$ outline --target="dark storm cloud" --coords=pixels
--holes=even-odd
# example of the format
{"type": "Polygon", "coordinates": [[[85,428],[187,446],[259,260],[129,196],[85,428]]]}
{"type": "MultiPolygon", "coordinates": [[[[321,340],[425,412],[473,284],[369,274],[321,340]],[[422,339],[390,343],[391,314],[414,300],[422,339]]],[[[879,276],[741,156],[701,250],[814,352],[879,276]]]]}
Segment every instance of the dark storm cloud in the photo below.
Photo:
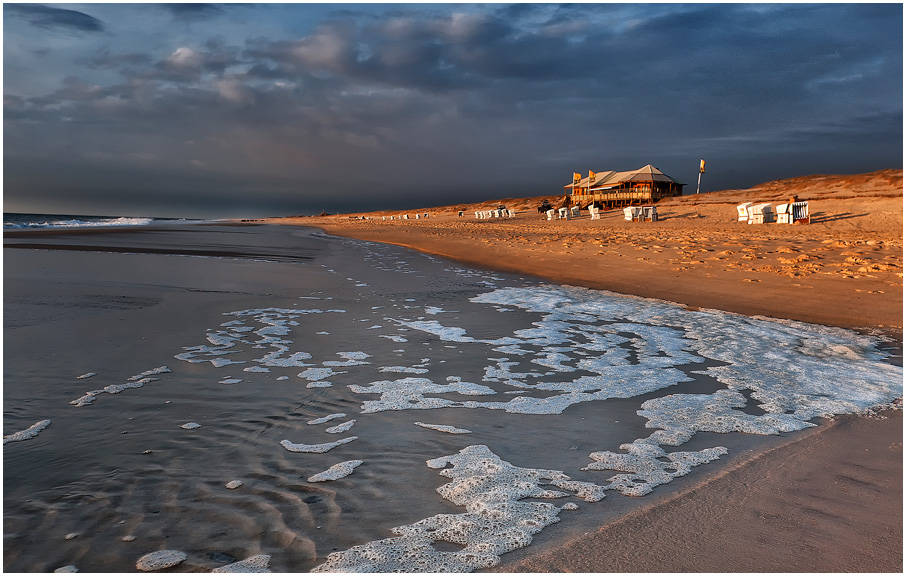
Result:
{"type": "Polygon", "coordinates": [[[217,16],[230,6],[229,4],[201,3],[185,3],[179,2],[177,3],[168,3],[156,5],[171,13],[176,19],[202,19],[217,16]]]}
{"type": "Polygon", "coordinates": [[[104,32],[104,24],[99,20],[85,13],[73,10],[50,7],[38,4],[4,4],[4,12],[6,17],[13,16],[18,17],[37,27],[46,29],[82,32],[104,32]]]}
{"type": "Polygon", "coordinates": [[[91,68],[110,68],[133,67],[148,64],[151,60],[149,55],[141,53],[132,53],[116,54],[112,53],[109,46],[104,46],[98,50],[95,54],[80,61],[91,68]]]}
{"type": "MultiPolygon", "coordinates": [[[[457,6],[231,6],[230,10],[203,9],[204,18],[185,18],[172,38],[153,28],[154,48],[116,38],[72,56],[77,65],[55,69],[51,89],[23,91],[14,79],[5,83],[4,121],[6,182],[30,191],[49,186],[46,174],[39,179],[27,168],[68,159],[54,189],[59,197],[81,181],[79,196],[124,186],[137,191],[131,198],[167,203],[218,196],[217,208],[247,207],[251,192],[262,206],[278,207],[283,199],[288,210],[427,206],[448,200],[556,194],[573,170],[626,169],[652,163],[681,181],[694,181],[699,157],[709,158],[708,188],[736,188],[779,177],[840,170],[864,171],[901,165],[902,76],[901,6],[849,5],[563,5],[521,4],[467,9],[457,6]],[[274,13],[281,26],[256,28],[257,18],[274,13]]],[[[167,23],[184,9],[167,6],[155,11],[167,23]]]]}

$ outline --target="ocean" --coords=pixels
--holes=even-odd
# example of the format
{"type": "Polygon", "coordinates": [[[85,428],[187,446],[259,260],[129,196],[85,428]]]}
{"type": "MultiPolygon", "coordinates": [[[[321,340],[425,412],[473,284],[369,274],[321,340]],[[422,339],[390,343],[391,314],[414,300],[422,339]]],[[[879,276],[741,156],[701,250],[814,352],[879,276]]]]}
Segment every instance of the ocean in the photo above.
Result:
{"type": "Polygon", "coordinates": [[[885,408],[902,396],[902,369],[878,337],[804,323],[734,315],[468,268],[398,247],[333,237],[305,227],[180,225],[156,232],[139,228],[100,234],[84,250],[35,250],[34,242],[61,246],[68,237],[29,240],[31,248],[6,247],[4,316],[4,568],[6,571],[53,571],[64,566],[94,572],[134,571],[142,562],[163,565],[176,562],[178,571],[263,569],[290,571],[456,571],[486,570],[520,551],[579,535],[668,494],[715,475],[745,451],[765,449],[822,421],[823,418],[885,408]],[[199,259],[199,251],[230,256],[199,259]],[[145,556],[163,550],[159,564],[145,556]],[[161,250],[130,253],[131,246],[161,250]]]}
{"type": "Polygon", "coordinates": [[[3,230],[50,228],[110,227],[135,226],[141,226],[155,224],[181,222],[187,222],[186,219],[114,216],[63,215],[57,214],[12,213],[4,213],[3,230]]]}

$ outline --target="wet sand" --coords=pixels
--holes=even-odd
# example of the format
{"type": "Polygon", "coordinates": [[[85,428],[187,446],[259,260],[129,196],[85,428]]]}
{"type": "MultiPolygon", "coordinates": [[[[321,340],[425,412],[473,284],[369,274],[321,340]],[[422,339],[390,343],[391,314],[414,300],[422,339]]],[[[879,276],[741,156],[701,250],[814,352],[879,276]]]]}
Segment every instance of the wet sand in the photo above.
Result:
{"type": "MultiPolygon", "coordinates": [[[[659,203],[659,223],[628,223],[618,211],[607,211],[601,220],[546,221],[533,209],[541,198],[500,200],[479,204],[315,218],[278,219],[272,222],[316,226],[334,234],[401,245],[485,268],[532,275],[556,282],[662,299],[698,307],[850,328],[888,335],[899,352],[903,333],[903,259],[902,172],[898,170],[848,177],[809,177],[764,185],[753,189],[679,198],[659,203]],[[783,203],[793,194],[810,202],[811,225],[749,224],[737,221],[735,205],[743,201],[783,203]],[[500,203],[519,212],[509,219],[476,220],[473,211],[495,208],[500,203]]],[[[663,572],[821,571],[900,572],[903,568],[902,412],[886,412],[883,419],[859,416],[837,419],[788,443],[627,517],[540,552],[536,549],[513,552],[500,571],[663,572]]]]}
{"type": "MultiPolygon", "coordinates": [[[[175,571],[206,571],[257,555],[270,555],[270,569],[281,572],[307,571],[324,562],[327,554],[389,537],[390,529],[440,514],[463,515],[463,510],[435,492],[447,479],[425,465],[428,460],[455,454],[468,445],[486,444],[514,466],[564,470],[575,480],[599,484],[610,474],[581,470],[594,450],[617,450],[619,443],[651,434],[638,412],[642,400],[664,396],[662,392],[571,405],[561,414],[530,414],[456,406],[463,401],[507,403],[524,397],[544,399],[558,391],[538,392],[497,382],[494,391],[470,395],[504,353],[492,344],[446,338],[405,325],[423,319],[465,329],[472,337],[495,339],[528,329],[557,337],[538,326],[540,313],[468,301],[497,287],[538,286],[539,282],[466,268],[397,247],[342,239],[295,227],[200,225],[9,235],[4,247],[4,435],[24,430],[43,418],[52,422],[35,437],[4,446],[4,569],[9,572],[46,572],[74,564],[82,572],[131,572],[141,555],[166,548],[182,551],[189,557],[175,571]],[[448,384],[449,390],[425,397],[441,408],[365,413],[362,405],[377,398],[350,388],[412,376],[448,384]],[[138,388],[98,394],[91,404],[73,406],[86,392],[135,382],[134,378],[162,366],[168,367],[138,388]],[[357,459],[365,461],[350,477],[322,484],[307,480],[339,463],[357,459]],[[358,437],[324,454],[293,453],[281,446],[281,441],[316,444],[358,437]],[[416,421],[471,430],[470,434],[456,435],[415,426],[416,421]],[[284,341],[253,346],[254,340],[281,337],[281,320],[293,322],[284,341]],[[219,353],[218,346],[254,330],[256,337],[219,353]],[[327,431],[346,420],[356,420],[350,431],[327,431]],[[347,417],[317,424],[318,419],[340,412],[347,417]],[[369,352],[361,365],[352,350],[369,352]]],[[[601,503],[584,503],[534,537],[529,549],[547,550],[624,516],[649,501],[616,494],[601,503]]],[[[756,454],[780,441],[776,436],[699,434],[683,448],[695,451],[721,444],[734,454],[756,454]]],[[[699,467],[652,492],[654,501],[698,484],[729,465],[723,460],[699,467]]],[[[676,393],[710,393],[725,387],[710,377],[671,385],[676,393]]],[[[560,349],[569,366],[602,352],[560,349]]],[[[513,371],[539,369],[524,359],[513,371]]],[[[645,350],[619,339],[637,357],[645,350]]],[[[693,363],[684,370],[698,370],[708,363],[693,363]]]]}

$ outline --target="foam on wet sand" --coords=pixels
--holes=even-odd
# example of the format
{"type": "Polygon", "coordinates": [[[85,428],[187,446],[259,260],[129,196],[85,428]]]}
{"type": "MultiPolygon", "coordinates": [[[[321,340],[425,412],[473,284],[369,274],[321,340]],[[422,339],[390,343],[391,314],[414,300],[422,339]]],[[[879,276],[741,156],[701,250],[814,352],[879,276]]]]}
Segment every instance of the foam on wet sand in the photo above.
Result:
{"type": "Polygon", "coordinates": [[[438,493],[455,504],[467,508],[467,514],[440,514],[412,524],[393,528],[392,532],[399,536],[354,547],[346,551],[329,554],[326,563],[314,568],[312,572],[466,572],[491,567],[499,563],[501,554],[528,545],[534,535],[550,524],[558,522],[560,507],[550,503],[524,500],[524,498],[553,499],[564,497],[569,494],[542,487],[560,481],[569,481],[569,477],[560,471],[516,467],[502,460],[483,445],[472,445],[455,454],[427,461],[429,467],[441,470],[440,474],[453,480],[438,488],[438,493]],[[455,552],[440,550],[432,545],[438,542],[453,543],[464,547],[455,552]]]}
{"type": "Polygon", "coordinates": [[[35,423],[26,429],[3,437],[3,444],[10,442],[22,441],[34,438],[43,430],[48,427],[52,422],[48,419],[44,419],[35,423]]]}
{"type": "Polygon", "coordinates": [[[287,451],[303,453],[324,453],[329,451],[338,446],[354,441],[359,438],[356,436],[352,436],[333,442],[318,444],[303,444],[301,443],[295,444],[287,440],[282,440],[280,443],[287,451]]]}
{"type": "MultiPolygon", "coordinates": [[[[609,493],[622,503],[697,470],[717,470],[714,461],[741,446],[703,434],[775,435],[814,426],[818,417],[864,412],[889,405],[901,396],[902,369],[889,363],[876,338],[842,330],[704,310],[691,311],[672,304],[578,289],[491,278],[467,286],[464,275],[429,278],[425,294],[413,282],[411,298],[401,299],[399,281],[388,289],[370,268],[355,295],[336,294],[348,309],[257,308],[251,297],[230,295],[231,304],[212,309],[204,323],[229,318],[215,329],[196,327],[202,345],[182,348],[179,373],[139,394],[77,414],[87,416],[144,406],[157,411],[181,409],[163,421],[170,440],[154,438],[154,456],[141,458],[152,470],[199,451],[200,439],[212,453],[222,448],[243,456],[243,471],[211,461],[217,475],[199,471],[201,481],[173,480],[203,494],[245,503],[254,540],[239,558],[263,551],[278,554],[280,570],[308,569],[312,551],[288,564],[284,548],[300,547],[310,529],[350,505],[358,507],[368,531],[340,537],[345,528],[330,522],[318,538],[353,548],[333,554],[319,570],[475,570],[498,563],[501,554],[527,545],[536,533],[559,519],[559,511],[591,510],[609,493]],[[445,446],[427,463],[452,480],[438,491],[464,513],[435,515],[438,498],[424,500],[433,485],[412,487],[413,508],[402,507],[393,538],[370,541],[387,518],[358,502],[363,494],[385,494],[392,501],[408,482],[406,466],[420,467],[428,452],[413,459],[412,440],[418,447],[445,446]],[[520,447],[521,424],[529,421],[560,440],[562,456],[520,447]],[[218,435],[176,432],[174,427],[191,415],[204,416],[205,427],[218,435]],[[369,461],[368,475],[354,475],[344,482],[316,488],[304,485],[346,477],[361,461],[369,461]],[[469,429],[417,421],[399,411],[443,409],[424,421],[457,423],[469,429]],[[651,434],[614,422],[638,415],[651,434]],[[231,403],[259,409],[226,426],[236,408],[231,403]],[[243,365],[243,380],[225,376],[219,366],[243,365]],[[577,418],[594,410],[602,421],[601,431],[577,418]],[[569,456],[570,435],[583,435],[584,449],[569,456]],[[231,492],[241,481],[223,482],[238,474],[255,481],[247,489],[231,492]],[[288,456],[275,446],[282,436],[314,443],[279,442],[286,451],[313,456],[288,456]],[[394,346],[373,327],[407,336],[394,346]],[[359,436],[318,443],[355,426],[359,436]],[[351,409],[360,413],[322,430],[307,428],[346,418],[351,409]],[[343,445],[340,458],[317,456],[343,445]],[[275,528],[275,538],[257,531],[257,526],[275,528]],[[262,464],[245,449],[254,446],[262,464]],[[681,446],[695,440],[695,451],[681,446]],[[331,322],[336,330],[318,331],[331,322]]],[[[409,262],[377,257],[381,249],[356,245],[357,250],[394,275],[419,273],[409,262]]],[[[149,383],[161,367],[86,394],[85,405],[102,393],[114,394],[149,383]]],[[[137,504],[138,487],[125,503],[146,517],[147,527],[160,525],[137,504]]],[[[140,430],[140,413],[122,413],[128,419],[140,430]]],[[[192,536],[180,547],[197,556],[192,536]]],[[[104,491],[122,481],[102,476],[104,491]]],[[[158,358],[179,352],[178,343],[158,358]]]]}
{"type": "Polygon", "coordinates": [[[414,424],[424,428],[452,434],[468,434],[473,432],[469,430],[448,425],[444,425],[430,424],[416,421],[414,424]]]}
{"type": "Polygon", "coordinates": [[[181,551],[173,550],[159,550],[145,555],[138,559],[136,563],[136,569],[140,571],[157,571],[175,566],[183,562],[187,559],[187,555],[181,551]]]}
{"type": "Polygon", "coordinates": [[[327,470],[312,476],[307,479],[310,482],[321,482],[337,480],[351,475],[356,467],[360,466],[364,462],[361,460],[350,460],[333,465],[327,470]]]}

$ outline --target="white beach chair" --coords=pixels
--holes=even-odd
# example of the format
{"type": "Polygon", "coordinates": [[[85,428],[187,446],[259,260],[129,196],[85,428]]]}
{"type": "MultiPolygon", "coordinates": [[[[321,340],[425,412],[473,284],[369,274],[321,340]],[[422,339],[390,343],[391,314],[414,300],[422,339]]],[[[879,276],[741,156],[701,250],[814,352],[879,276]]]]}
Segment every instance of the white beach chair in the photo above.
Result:
{"type": "Polygon", "coordinates": [[[600,215],[600,209],[597,207],[590,205],[589,209],[591,218],[591,220],[597,220],[601,218],[600,215]]]}
{"type": "Polygon", "coordinates": [[[776,211],[777,217],[776,222],[780,224],[792,224],[790,209],[790,204],[781,204],[776,206],[776,211]]]}
{"type": "Polygon", "coordinates": [[[751,202],[745,202],[745,203],[738,205],[737,208],[738,221],[748,221],[749,217],[748,208],[754,204],[751,202]]]}
{"type": "Polygon", "coordinates": [[[772,214],[772,207],[771,203],[760,203],[747,207],[748,215],[748,224],[758,224],[769,223],[773,221],[772,214]]]}
{"type": "Polygon", "coordinates": [[[508,209],[507,211],[509,219],[510,218],[514,217],[516,213],[514,210],[508,209]]]}
{"type": "Polygon", "coordinates": [[[632,221],[635,214],[635,207],[624,207],[623,210],[625,220],[630,221],[632,221]]]}
{"type": "Polygon", "coordinates": [[[579,217],[581,213],[580,211],[580,207],[578,206],[572,206],[570,210],[571,210],[571,216],[574,217],[579,217]]]}
{"type": "Polygon", "coordinates": [[[546,211],[547,219],[548,220],[554,220],[555,215],[555,211],[554,209],[550,209],[546,211]]]}
{"type": "Polygon", "coordinates": [[[568,208],[564,207],[558,209],[558,215],[560,219],[569,219],[570,217],[570,212],[568,208]]]}

